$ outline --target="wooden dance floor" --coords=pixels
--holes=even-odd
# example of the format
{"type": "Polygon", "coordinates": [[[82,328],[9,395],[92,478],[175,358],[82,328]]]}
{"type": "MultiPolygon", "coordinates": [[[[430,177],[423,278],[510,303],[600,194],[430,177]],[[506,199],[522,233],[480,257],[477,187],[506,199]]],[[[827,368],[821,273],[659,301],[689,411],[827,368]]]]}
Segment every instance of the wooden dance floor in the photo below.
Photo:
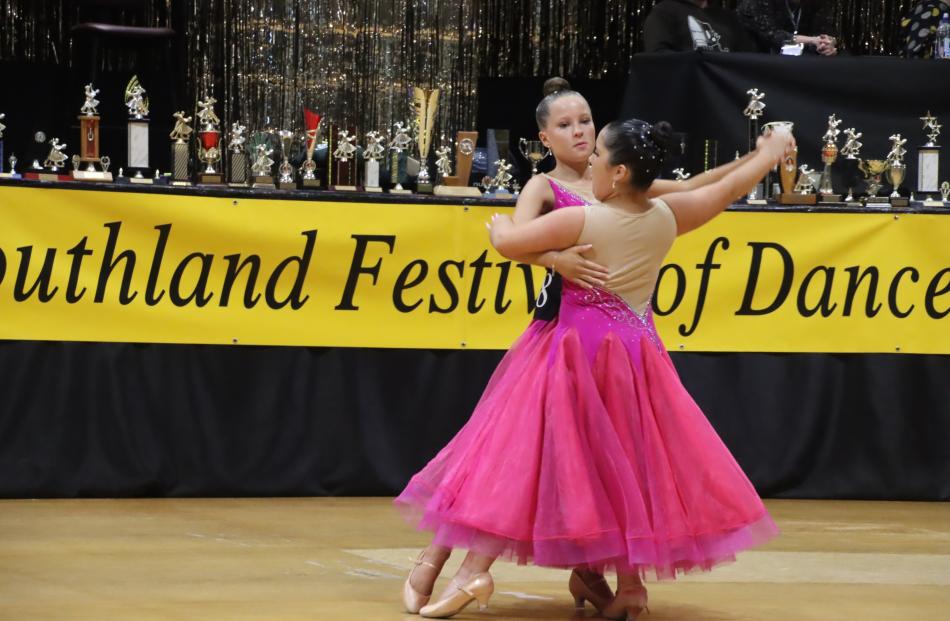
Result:
{"type": "MultiPolygon", "coordinates": [[[[411,620],[420,618],[401,611],[400,592],[410,557],[427,539],[404,525],[386,499],[296,499],[0,500],[0,620],[248,619],[411,620]]],[[[768,505],[784,534],[775,541],[711,573],[650,586],[651,621],[950,620],[950,504],[813,501],[769,501],[768,505]]],[[[497,590],[488,611],[480,614],[472,607],[456,618],[522,620],[597,618],[592,609],[579,616],[566,589],[567,572],[497,563],[493,570],[497,590]]],[[[457,552],[448,569],[462,559],[457,552]]]]}

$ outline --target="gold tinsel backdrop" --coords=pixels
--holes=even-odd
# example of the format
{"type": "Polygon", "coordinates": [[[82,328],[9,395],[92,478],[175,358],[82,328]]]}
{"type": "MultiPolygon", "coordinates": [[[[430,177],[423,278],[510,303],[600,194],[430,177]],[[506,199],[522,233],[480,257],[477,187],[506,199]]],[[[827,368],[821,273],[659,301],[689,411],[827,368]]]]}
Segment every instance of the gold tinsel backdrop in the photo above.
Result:
{"type": "MultiPolygon", "coordinates": [[[[239,120],[252,127],[302,129],[302,106],[311,107],[336,122],[352,125],[363,131],[388,128],[394,121],[410,119],[407,91],[413,85],[442,88],[438,129],[447,134],[475,126],[478,77],[543,77],[554,76],[624,79],[631,56],[639,50],[642,24],[655,1],[649,0],[145,0],[146,10],[133,17],[142,25],[171,25],[182,33],[182,83],[187,102],[209,93],[219,99],[220,115],[225,124],[239,120]]],[[[75,3],[68,0],[0,0],[0,60],[66,64],[74,60],[68,28],[76,21],[75,3]]],[[[861,54],[889,54],[899,49],[898,20],[913,4],[908,0],[838,0],[838,30],[849,51],[861,54]]],[[[122,58],[105,60],[121,66],[122,58]]]]}

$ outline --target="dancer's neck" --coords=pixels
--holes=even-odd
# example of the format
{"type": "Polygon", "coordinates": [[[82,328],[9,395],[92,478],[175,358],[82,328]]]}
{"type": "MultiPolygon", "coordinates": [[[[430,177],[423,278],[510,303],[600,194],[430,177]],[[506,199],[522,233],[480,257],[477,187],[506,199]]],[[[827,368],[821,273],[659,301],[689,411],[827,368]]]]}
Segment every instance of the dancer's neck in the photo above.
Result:
{"type": "Polygon", "coordinates": [[[590,169],[587,162],[569,163],[558,161],[555,167],[548,175],[557,180],[567,183],[590,182],[591,178],[590,169]]]}

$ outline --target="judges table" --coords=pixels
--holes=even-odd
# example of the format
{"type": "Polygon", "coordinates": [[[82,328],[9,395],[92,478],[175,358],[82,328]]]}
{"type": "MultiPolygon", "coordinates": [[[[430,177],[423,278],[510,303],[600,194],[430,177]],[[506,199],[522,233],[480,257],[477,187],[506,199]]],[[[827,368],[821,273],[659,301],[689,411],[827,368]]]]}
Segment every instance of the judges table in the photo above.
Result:
{"type": "MultiPolygon", "coordinates": [[[[0,432],[0,497],[393,494],[463,425],[495,366],[528,322],[543,271],[504,260],[489,246],[483,225],[495,210],[510,209],[512,202],[469,199],[454,202],[427,197],[4,181],[0,181],[0,432]]],[[[901,209],[734,206],[710,225],[679,238],[663,267],[653,304],[659,331],[686,385],[762,494],[777,497],[950,499],[950,383],[950,250],[950,208],[901,209]]]]}

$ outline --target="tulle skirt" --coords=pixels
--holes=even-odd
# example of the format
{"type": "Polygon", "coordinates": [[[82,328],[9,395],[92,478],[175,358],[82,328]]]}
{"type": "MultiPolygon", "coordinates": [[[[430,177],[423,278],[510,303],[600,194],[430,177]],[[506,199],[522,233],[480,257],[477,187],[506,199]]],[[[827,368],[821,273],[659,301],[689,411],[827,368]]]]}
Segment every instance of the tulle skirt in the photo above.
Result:
{"type": "Polygon", "coordinates": [[[613,569],[670,579],[680,572],[706,570],[775,535],[777,530],[752,485],[680,381],[648,315],[640,316],[612,293],[565,287],[558,320],[533,322],[501,361],[467,424],[431,462],[413,477],[396,501],[411,522],[434,533],[434,543],[539,566],[613,569]]]}

